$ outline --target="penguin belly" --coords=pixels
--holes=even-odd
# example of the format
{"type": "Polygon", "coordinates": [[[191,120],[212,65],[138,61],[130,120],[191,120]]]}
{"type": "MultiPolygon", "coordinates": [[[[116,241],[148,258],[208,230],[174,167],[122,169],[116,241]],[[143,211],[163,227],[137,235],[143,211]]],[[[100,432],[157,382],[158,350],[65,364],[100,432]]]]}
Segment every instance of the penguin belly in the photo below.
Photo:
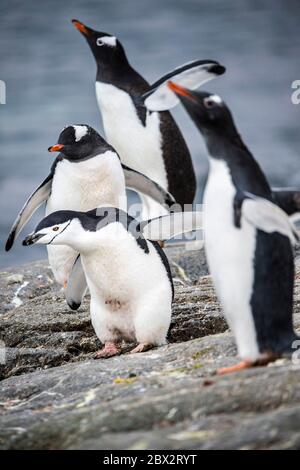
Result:
{"type": "MultiPolygon", "coordinates": [[[[54,175],[51,194],[48,200],[46,208],[46,215],[58,210],[69,210],[86,211],[91,210],[102,205],[104,206],[111,205],[126,210],[127,201],[126,196],[124,175],[119,161],[115,155],[111,155],[111,151],[80,163],[74,163],[64,160],[58,163],[54,175]]],[[[67,281],[78,253],[70,247],[64,246],[55,246],[47,245],[49,263],[53,272],[55,279],[59,284],[64,285],[67,281]]]]}
{"type": "MultiPolygon", "coordinates": [[[[107,140],[117,151],[123,163],[132,168],[143,173],[150,178],[161,185],[164,189],[168,189],[168,183],[167,174],[163,157],[162,142],[162,137],[160,127],[160,117],[158,112],[147,112],[145,125],[144,126],[139,117],[135,106],[129,94],[113,85],[99,82],[96,82],[96,93],[97,99],[102,116],[104,128],[107,140]]],[[[155,218],[168,212],[164,208],[150,198],[144,195],[141,197],[143,204],[143,219],[155,218]]]]}
{"type": "Polygon", "coordinates": [[[172,292],[167,273],[159,256],[152,244],[148,243],[149,253],[147,253],[138,245],[136,240],[123,229],[125,237],[114,238],[116,228],[108,226],[99,237],[97,248],[89,253],[81,253],[82,262],[91,296],[91,319],[96,334],[102,343],[124,339],[148,343],[156,345],[165,343],[167,333],[171,319],[172,292]]]}
{"type": "Polygon", "coordinates": [[[243,220],[241,228],[236,228],[234,224],[234,216],[233,203],[236,191],[228,168],[225,162],[210,159],[210,171],[204,195],[204,219],[205,249],[209,267],[217,293],[222,305],[226,319],[235,336],[239,355],[244,360],[256,360],[259,356],[259,348],[257,342],[257,337],[251,304],[254,280],[254,260],[256,244],[256,229],[243,220]]]}

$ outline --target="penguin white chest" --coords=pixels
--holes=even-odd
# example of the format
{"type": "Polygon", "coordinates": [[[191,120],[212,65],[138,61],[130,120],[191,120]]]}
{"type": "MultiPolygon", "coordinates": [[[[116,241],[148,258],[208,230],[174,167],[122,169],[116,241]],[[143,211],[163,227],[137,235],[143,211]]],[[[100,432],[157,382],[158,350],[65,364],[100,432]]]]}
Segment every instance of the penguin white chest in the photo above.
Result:
{"type": "Polygon", "coordinates": [[[146,121],[145,125],[141,122],[134,104],[129,94],[113,85],[99,82],[96,82],[96,94],[99,107],[102,115],[104,128],[106,136],[109,142],[118,152],[123,163],[137,170],[142,172],[153,179],[166,189],[167,187],[167,176],[163,159],[162,144],[162,138],[160,128],[160,120],[159,113],[155,112],[151,113],[147,111],[146,121]]]}
{"type": "MultiPolygon", "coordinates": [[[[46,210],[46,215],[58,210],[67,210],[88,211],[102,205],[110,205],[126,210],[126,197],[124,176],[120,162],[115,153],[108,151],[105,153],[82,162],[74,163],[64,160],[58,163],[53,180],[51,194],[48,200],[46,210]]],[[[65,246],[49,246],[47,247],[49,262],[55,277],[56,281],[62,285],[67,281],[77,254],[72,248],[65,246]]]]}
{"type": "Polygon", "coordinates": [[[236,337],[239,354],[244,359],[256,359],[259,353],[256,338],[256,334],[251,307],[251,301],[254,279],[254,261],[256,242],[256,230],[243,219],[241,221],[241,229],[234,226],[234,199],[236,191],[227,164],[223,161],[210,159],[210,172],[204,195],[204,208],[205,248],[210,271],[213,277],[216,290],[223,307],[226,318],[236,337]]]}
{"type": "Polygon", "coordinates": [[[93,326],[101,342],[112,341],[119,335],[129,339],[136,339],[140,342],[148,342],[152,344],[161,344],[165,342],[166,334],[170,323],[172,292],[166,271],[154,247],[148,242],[149,253],[145,253],[143,249],[138,246],[137,242],[119,223],[110,225],[95,235],[97,239],[96,243],[90,244],[90,251],[82,253],[82,261],[91,296],[91,317],[93,326]]]}
{"type": "Polygon", "coordinates": [[[124,175],[117,156],[112,151],[108,151],[102,154],[81,162],[73,163],[65,159],[57,164],[53,181],[51,194],[47,206],[47,214],[57,210],[63,209],[85,211],[93,209],[100,205],[110,204],[122,208],[126,209],[126,200],[118,198],[125,197],[125,184],[124,175]]]}

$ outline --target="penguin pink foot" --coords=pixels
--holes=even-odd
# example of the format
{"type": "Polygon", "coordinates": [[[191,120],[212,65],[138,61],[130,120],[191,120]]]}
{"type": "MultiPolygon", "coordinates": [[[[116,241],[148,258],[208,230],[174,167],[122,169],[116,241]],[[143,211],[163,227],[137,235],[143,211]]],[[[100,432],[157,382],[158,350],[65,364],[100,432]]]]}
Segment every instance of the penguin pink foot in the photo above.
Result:
{"type": "Polygon", "coordinates": [[[147,351],[153,348],[154,346],[153,344],[147,343],[139,343],[134,349],[130,351],[130,354],[139,353],[147,351]]]}
{"type": "Polygon", "coordinates": [[[118,346],[113,342],[107,342],[106,344],[105,342],[104,348],[97,352],[95,356],[96,359],[101,358],[107,358],[120,354],[120,350],[118,346]]]}
{"type": "Polygon", "coordinates": [[[261,355],[261,357],[255,361],[242,361],[239,363],[232,366],[227,367],[218,369],[217,372],[218,375],[224,375],[230,373],[236,372],[241,370],[253,367],[259,367],[264,366],[274,361],[279,358],[279,355],[275,354],[271,352],[267,352],[261,355]]]}
{"type": "Polygon", "coordinates": [[[241,362],[236,364],[232,366],[221,368],[217,370],[217,374],[219,375],[223,375],[239,371],[244,369],[249,368],[255,365],[255,363],[248,361],[241,361],[241,362]]]}

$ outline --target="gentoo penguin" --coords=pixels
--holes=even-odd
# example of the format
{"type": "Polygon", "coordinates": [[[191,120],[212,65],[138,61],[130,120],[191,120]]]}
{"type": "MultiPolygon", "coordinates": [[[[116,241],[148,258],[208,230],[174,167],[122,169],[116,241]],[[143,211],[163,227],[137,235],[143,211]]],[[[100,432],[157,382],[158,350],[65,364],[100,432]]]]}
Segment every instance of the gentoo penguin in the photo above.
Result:
{"type": "Polygon", "coordinates": [[[265,363],[279,356],[293,351],[293,342],[298,338],[294,331],[292,322],[294,270],[292,244],[296,242],[297,234],[287,214],[275,204],[271,189],[266,178],[258,164],[242,140],[236,128],[230,111],[221,98],[217,95],[203,92],[195,92],[170,82],[169,87],[179,98],[205,140],[209,156],[209,174],[203,198],[205,247],[209,268],[228,323],[234,333],[239,355],[242,360],[241,364],[218,371],[222,373],[234,371],[260,363],[265,363]]]}
{"type": "MultiPolygon", "coordinates": [[[[175,77],[184,85],[190,88],[197,87],[203,83],[216,77],[225,71],[224,67],[212,60],[201,60],[192,62],[176,69],[163,77],[151,86],[129,63],[123,46],[117,38],[110,34],[93,30],[77,20],[72,20],[73,24],[85,37],[90,47],[97,64],[96,87],[96,94],[98,103],[102,116],[106,139],[118,152],[123,163],[145,174],[158,183],[172,194],[179,205],[183,208],[184,204],[189,205],[193,203],[196,190],[196,180],[191,158],[188,148],[180,131],[169,112],[155,112],[149,111],[157,96],[162,100],[162,94],[166,100],[172,99],[172,94],[168,90],[166,84],[169,77],[175,77]],[[148,107],[143,106],[146,99],[148,107]]],[[[147,219],[155,217],[166,212],[158,204],[146,197],[142,196],[143,208],[142,218],[147,219]]]]}
{"type": "MultiPolygon", "coordinates": [[[[172,196],[144,175],[121,164],[118,154],[94,129],[87,125],[75,125],[64,128],[59,137],[57,144],[49,148],[49,152],[61,152],[56,158],[49,175],[28,199],[18,216],[13,225],[6,244],[7,251],[11,248],[18,234],[37,208],[46,201],[46,215],[60,209],[81,210],[90,210],[99,205],[112,205],[126,210],[126,199],[125,184],[129,187],[145,193],[160,203],[170,206],[175,202],[172,196]]],[[[69,275],[77,256],[76,252],[69,247],[48,246],[48,252],[49,262],[57,282],[66,287],[69,275]]]]}
{"type": "Polygon", "coordinates": [[[195,213],[175,213],[141,224],[121,209],[110,207],[102,207],[88,212],[68,211],[56,211],[44,218],[38,225],[33,233],[25,238],[23,245],[30,245],[36,243],[67,246],[81,255],[81,260],[91,297],[90,310],[93,327],[104,348],[98,352],[98,357],[109,357],[119,353],[119,342],[123,339],[139,342],[137,346],[132,352],[141,352],[154,346],[164,344],[171,319],[171,307],[174,291],[170,267],[163,251],[155,240],[173,236],[186,231],[202,228],[202,220],[195,217],[195,213]],[[147,239],[151,235],[152,241],[147,239]]]}

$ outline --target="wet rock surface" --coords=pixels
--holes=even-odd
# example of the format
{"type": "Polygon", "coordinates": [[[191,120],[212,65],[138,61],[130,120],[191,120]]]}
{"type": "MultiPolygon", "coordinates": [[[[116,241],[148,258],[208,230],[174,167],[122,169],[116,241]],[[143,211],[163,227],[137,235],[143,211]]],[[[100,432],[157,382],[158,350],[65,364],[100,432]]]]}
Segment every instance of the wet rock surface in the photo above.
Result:
{"type": "Polygon", "coordinates": [[[51,270],[46,261],[39,261],[22,266],[18,268],[9,268],[1,272],[0,273],[0,314],[10,310],[12,310],[19,306],[24,302],[50,292],[56,292],[61,288],[54,282],[51,270]]]}
{"type": "MultiPolygon", "coordinates": [[[[168,345],[141,354],[129,354],[131,345],[124,345],[122,355],[104,360],[94,360],[94,354],[101,346],[90,324],[87,299],[77,313],[69,310],[65,303],[62,290],[52,281],[52,275],[45,261],[5,271],[0,274],[0,299],[1,303],[0,336],[6,347],[6,361],[0,367],[0,448],[7,449],[207,449],[230,448],[253,449],[278,448],[300,448],[300,363],[282,359],[266,367],[251,369],[227,376],[216,376],[217,369],[237,362],[235,345],[221,312],[206,266],[203,251],[182,252],[179,247],[167,248],[175,281],[176,294],[168,345]],[[17,296],[23,303],[16,307],[16,290],[23,285],[23,289],[17,296]]],[[[295,294],[295,326],[300,329],[300,269],[297,268],[295,294]]]]}

